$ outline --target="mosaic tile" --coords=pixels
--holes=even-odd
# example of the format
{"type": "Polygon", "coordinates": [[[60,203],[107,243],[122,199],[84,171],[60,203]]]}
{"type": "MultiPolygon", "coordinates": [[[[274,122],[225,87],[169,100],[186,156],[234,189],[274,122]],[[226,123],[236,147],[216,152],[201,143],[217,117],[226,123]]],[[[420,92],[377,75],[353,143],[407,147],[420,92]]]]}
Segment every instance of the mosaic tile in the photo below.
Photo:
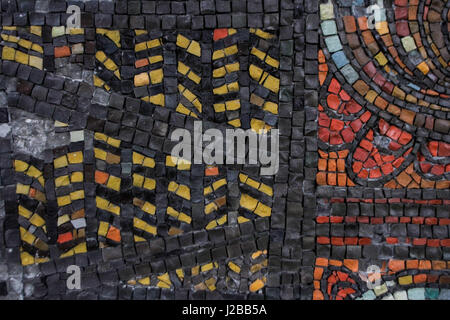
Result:
{"type": "Polygon", "coordinates": [[[449,300],[450,215],[450,110],[448,21],[450,2],[434,0],[402,0],[370,2],[361,0],[119,1],[8,1],[0,3],[0,236],[0,299],[241,300],[449,300]],[[176,143],[171,136],[180,129],[193,133],[201,122],[201,143],[192,138],[192,154],[203,150],[213,157],[213,133],[248,132],[248,139],[238,140],[237,149],[250,156],[265,135],[278,135],[277,173],[265,174],[268,164],[248,163],[232,152],[233,163],[199,162],[171,155],[176,143]],[[81,270],[81,289],[67,287],[68,269],[73,265],[81,270]],[[80,24],[72,27],[66,11],[70,3],[80,7],[80,24]]]}

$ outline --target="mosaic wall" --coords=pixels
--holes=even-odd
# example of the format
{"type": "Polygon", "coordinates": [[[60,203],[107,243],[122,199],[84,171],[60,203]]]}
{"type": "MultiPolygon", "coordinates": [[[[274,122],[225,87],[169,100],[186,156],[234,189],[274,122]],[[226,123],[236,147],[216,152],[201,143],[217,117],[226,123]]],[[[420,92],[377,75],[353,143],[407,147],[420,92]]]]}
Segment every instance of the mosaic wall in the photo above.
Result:
{"type": "Polygon", "coordinates": [[[255,0],[119,1],[1,0],[0,38],[0,299],[274,299],[299,300],[386,299],[397,300],[450,299],[450,36],[450,2],[446,0],[255,0]],[[262,175],[259,164],[212,165],[191,163],[170,156],[175,143],[169,137],[178,127],[192,131],[196,121],[201,121],[204,129],[250,129],[257,133],[279,130],[279,171],[273,176],[262,175]],[[67,287],[71,265],[81,269],[81,289],[67,287]],[[80,26],[68,27],[70,4],[80,8],[80,26]]]}

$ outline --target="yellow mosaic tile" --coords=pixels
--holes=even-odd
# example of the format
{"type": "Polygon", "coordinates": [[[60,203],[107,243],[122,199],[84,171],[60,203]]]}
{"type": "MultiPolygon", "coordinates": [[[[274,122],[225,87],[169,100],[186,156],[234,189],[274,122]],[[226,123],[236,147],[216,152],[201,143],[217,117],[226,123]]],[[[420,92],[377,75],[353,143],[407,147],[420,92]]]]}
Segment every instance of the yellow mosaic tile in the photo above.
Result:
{"type": "Polygon", "coordinates": [[[176,45],[185,49],[189,46],[190,40],[184,36],[180,34],[177,35],[176,45]]]}
{"type": "Polygon", "coordinates": [[[192,40],[190,44],[188,48],[187,47],[187,52],[188,52],[196,56],[200,57],[201,55],[201,49],[200,44],[196,41],[192,40]]]}
{"type": "Polygon", "coordinates": [[[35,56],[30,55],[29,58],[29,65],[32,67],[42,70],[43,68],[43,59],[35,56]]]}
{"type": "Polygon", "coordinates": [[[253,212],[255,210],[258,203],[258,201],[250,196],[246,194],[242,194],[240,200],[240,206],[247,209],[248,210],[253,212]]]}
{"type": "Polygon", "coordinates": [[[68,160],[70,164],[74,164],[83,163],[83,155],[82,151],[77,151],[79,152],[75,152],[69,153],[67,154],[68,160]]]}
{"type": "Polygon", "coordinates": [[[116,191],[120,191],[121,179],[121,178],[110,175],[106,186],[111,189],[116,191]]]}
{"type": "Polygon", "coordinates": [[[65,167],[68,165],[67,157],[66,156],[62,156],[57,158],[54,160],[54,166],[56,169],[60,168],[65,167]]]}
{"type": "Polygon", "coordinates": [[[5,46],[4,46],[2,50],[2,59],[5,60],[14,60],[14,59],[16,55],[16,50],[15,50],[12,48],[5,46]]]}
{"type": "Polygon", "coordinates": [[[156,70],[150,71],[150,79],[152,84],[157,84],[162,82],[163,78],[163,71],[162,69],[158,69],[156,70]]]}
{"type": "Polygon", "coordinates": [[[16,160],[18,159],[14,160],[14,167],[17,172],[23,172],[27,170],[29,166],[27,163],[21,160],[16,160]]]}

